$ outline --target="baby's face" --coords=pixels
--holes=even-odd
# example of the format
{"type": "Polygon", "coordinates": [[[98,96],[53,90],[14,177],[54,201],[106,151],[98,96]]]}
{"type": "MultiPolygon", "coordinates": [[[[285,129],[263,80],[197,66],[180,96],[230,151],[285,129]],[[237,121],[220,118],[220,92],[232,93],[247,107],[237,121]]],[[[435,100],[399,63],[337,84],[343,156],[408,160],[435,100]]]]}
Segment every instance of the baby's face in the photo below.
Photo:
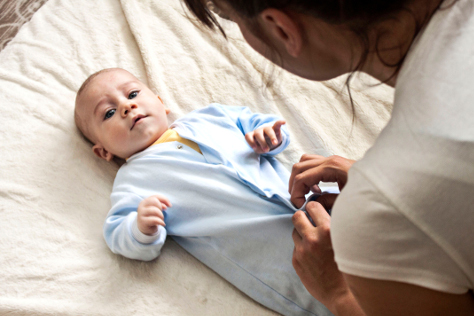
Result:
{"type": "Polygon", "coordinates": [[[136,153],[145,149],[158,139],[168,128],[167,115],[170,111],[165,108],[159,96],[155,95],[150,89],[131,74],[124,70],[118,69],[101,73],[95,77],[77,99],[77,110],[79,115],[85,123],[87,132],[94,143],[93,150],[96,155],[107,160],[111,160],[115,156],[122,158],[127,158],[136,153]]]}

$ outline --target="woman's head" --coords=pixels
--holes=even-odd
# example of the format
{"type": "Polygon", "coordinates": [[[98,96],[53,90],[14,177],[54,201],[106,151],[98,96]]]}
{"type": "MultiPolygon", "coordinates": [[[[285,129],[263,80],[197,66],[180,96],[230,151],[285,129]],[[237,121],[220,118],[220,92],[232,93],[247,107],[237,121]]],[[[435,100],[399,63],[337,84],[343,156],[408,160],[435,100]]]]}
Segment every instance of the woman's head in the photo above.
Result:
{"type": "MultiPolygon", "coordinates": [[[[441,0],[253,0],[215,0],[213,4],[238,24],[245,38],[253,48],[280,66],[302,77],[314,80],[326,80],[345,73],[357,70],[364,70],[367,65],[378,61],[382,66],[391,70],[388,74],[386,68],[383,74],[374,74],[381,80],[390,80],[390,75],[396,73],[414,37],[433,11],[441,0]]],[[[224,32],[210,10],[211,1],[207,0],[184,0],[189,8],[200,21],[211,28],[217,27],[224,32]]]]}
{"type": "Polygon", "coordinates": [[[254,19],[266,9],[272,8],[287,12],[290,11],[307,14],[331,24],[352,23],[365,23],[379,18],[387,14],[392,13],[404,7],[410,0],[307,0],[217,0],[213,1],[205,0],[184,0],[188,7],[203,23],[209,27],[218,26],[218,24],[209,10],[210,6],[214,5],[226,11],[231,10],[241,17],[249,22],[254,19]]]}

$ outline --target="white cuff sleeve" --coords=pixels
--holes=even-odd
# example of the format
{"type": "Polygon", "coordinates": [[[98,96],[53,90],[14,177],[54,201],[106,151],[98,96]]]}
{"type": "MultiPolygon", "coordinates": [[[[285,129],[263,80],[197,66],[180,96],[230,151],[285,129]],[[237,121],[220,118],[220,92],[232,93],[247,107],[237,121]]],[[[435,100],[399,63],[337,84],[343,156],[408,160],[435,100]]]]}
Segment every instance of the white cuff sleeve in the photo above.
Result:
{"type": "Polygon", "coordinates": [[[158,226],[158,228],[157,232],[153,235],[147,235],[143,233],[138,229],[137,218],[135,218],[131,228],[132,236],[139,242],[145,244],[150,244],[154,242],[159,239],[160,235],[162,232],[163,228],[162,226],[158,226]]]}

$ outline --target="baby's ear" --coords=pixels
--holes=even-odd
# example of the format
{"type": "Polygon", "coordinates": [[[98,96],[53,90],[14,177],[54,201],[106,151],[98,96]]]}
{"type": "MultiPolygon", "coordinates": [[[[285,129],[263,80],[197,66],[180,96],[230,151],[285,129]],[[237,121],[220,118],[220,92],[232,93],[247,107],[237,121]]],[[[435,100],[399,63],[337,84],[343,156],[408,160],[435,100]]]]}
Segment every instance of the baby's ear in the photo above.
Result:
{"type": "Polygon", "coordinates": [[[92,149],[95,155],[107,161],[111,161],[114,157],[114,155],[106,150],[102,145],[98,144],[95,144],[92,149]]]}

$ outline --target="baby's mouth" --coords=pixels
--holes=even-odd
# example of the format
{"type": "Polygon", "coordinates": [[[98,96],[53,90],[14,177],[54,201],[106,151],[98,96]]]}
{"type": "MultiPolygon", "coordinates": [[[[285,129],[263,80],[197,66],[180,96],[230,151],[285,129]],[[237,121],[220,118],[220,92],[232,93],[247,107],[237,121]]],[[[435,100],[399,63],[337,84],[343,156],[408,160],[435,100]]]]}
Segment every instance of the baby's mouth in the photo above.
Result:
{"type": "Polygon", "coordinates": [[[136,124],[144,118],[148,117],[144,115],[137,115],[137,116],[133,118],[133,123],[130,129],[131,130],[133,129],[136,124]]]}

